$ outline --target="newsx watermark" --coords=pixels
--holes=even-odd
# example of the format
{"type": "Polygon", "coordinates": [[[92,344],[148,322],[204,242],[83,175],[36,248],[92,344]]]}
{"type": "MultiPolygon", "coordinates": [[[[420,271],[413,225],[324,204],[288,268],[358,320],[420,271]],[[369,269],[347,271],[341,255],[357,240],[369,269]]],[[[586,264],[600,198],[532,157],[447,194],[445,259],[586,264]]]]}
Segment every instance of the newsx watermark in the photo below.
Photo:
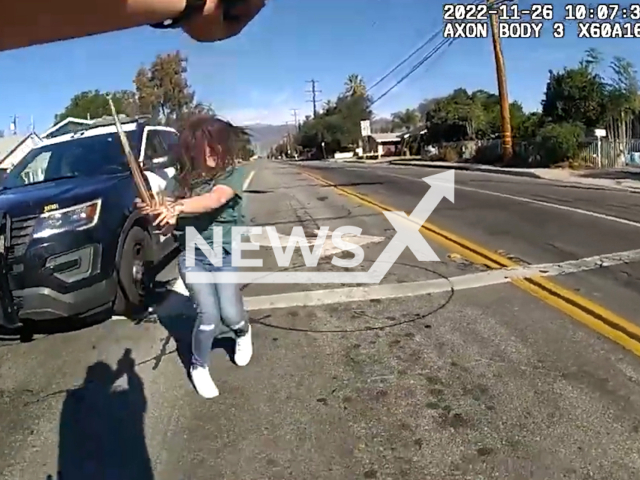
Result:
{"type": "MultiPolygon", "coordinates": [[[[230,258],[223,259],[223,228],[215,227],[213,247],[206,242],[194,227],[187,227],[185,231],[186,265],[185,279],[187,283],[214,283],[331,284],[377,284],[382,280],[405,249],[409,249],[420,262],[437,262],[441,260],[420,232],[421,227],[444,197],[454,203],[455,178],[453,169],[421,179],[431,186],[410,215],[400,211],[382,212],[397,232],[368,271],[296,271],[290,268],[295,249],[300,247],[306,267],[317,267],[330,232],[329,227],[321,227],[317,232],[317,238],[309,243],[301,226],[294,227],[285,247],[281,241],[282,237],[274,226],[248,226],[234,227],[232,231],[233,240],[230,258]],[[273,251],[279,271],[240,271],[244,267],[262,267],[262,259],[243,258],[243,252],[261,249],[258,242],[244,242],[242,236],[262,235],[269,239],[268,245],[273,251]],[[195,265],[196,248],[201,250],[215,267],[229,266],[238,267],[233,269],[212,269],[206,272],[195,265]]],[[[343,269],[355,268],[363,262],[365,256],[363,248],[355,242],[347,241],[362,234],[362,229],[354,226],[343,226],[332,231],[330,239],[336,251],[350,251],[354,258],[345,259],[334,255],[330,264],[343,269]]]]}

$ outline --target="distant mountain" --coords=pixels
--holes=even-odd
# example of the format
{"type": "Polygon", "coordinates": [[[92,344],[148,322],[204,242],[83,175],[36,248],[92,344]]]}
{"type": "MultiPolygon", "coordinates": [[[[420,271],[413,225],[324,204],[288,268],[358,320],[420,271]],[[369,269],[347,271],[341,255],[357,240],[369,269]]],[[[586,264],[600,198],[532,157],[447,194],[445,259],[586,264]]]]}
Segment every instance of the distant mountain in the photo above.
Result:
{"type": "Polygon", "coordinates": [[[292,135],[295,131],[293,125],[281,125],[259,124],[244,125],[251,135],[253,143],[256,147],[258,155],[266,155],[271,148],[281,142],[289,131],[292,135]]]}

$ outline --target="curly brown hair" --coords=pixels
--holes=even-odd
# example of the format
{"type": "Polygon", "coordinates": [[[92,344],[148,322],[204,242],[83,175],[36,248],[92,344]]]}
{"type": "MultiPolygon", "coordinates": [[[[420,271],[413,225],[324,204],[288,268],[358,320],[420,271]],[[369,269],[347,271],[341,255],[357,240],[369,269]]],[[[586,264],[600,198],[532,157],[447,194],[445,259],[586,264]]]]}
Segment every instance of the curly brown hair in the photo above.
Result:
{"type": "Polygon", "coordinates": [[[213,180],[235,167],[237,150],[241,142],[249,137],[246,130],[220,118],[214,115],[198,115],[190,119],[180,135],[177,149],[174,153],[177,157],[176,177],[182,196],[188,196],[199,181],[213,180]],[[216,165],[212,167],[207,164],[207,147],[217,159],[216,165]]]}

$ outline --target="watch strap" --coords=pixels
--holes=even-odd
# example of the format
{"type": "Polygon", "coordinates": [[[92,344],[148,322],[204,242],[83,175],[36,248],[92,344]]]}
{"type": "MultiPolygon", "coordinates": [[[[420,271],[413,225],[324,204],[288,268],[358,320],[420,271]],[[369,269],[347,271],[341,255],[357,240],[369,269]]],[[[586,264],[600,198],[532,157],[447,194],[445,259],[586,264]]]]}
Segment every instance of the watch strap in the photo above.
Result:
{"type": "Polygon", "coordinates": [[[181,13],[172,19],[168,19],[162,22],[155,23],[150,25],[152,28],[161,29],[172,29],[179,28],[189,20],[202,14],[208,0],[186,0],[185,7],[181,13]]]}

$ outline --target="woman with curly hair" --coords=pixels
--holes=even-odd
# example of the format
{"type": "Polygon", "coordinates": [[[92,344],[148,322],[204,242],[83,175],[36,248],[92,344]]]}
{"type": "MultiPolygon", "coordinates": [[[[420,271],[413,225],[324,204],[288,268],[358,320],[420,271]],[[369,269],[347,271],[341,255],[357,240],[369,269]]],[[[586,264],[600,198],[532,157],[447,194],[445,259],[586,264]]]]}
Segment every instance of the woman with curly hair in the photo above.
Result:
{"type": "Polygon", "coordinates": [[[154,224],[162,226],[165,231],[174,233],[182,250],[179,257],[179,272],[197,309],[197,317],[192,336],[192,350],[190,372],[191,379],[198,393],[205,398],[214,398],[220,393],[210,375],[208,366],[209,356],[214,338],[228,328],[235,334],[236,344],[234,360],[238,366],[248,365],[253,352],[251,330],[239,283],[193,283],[188,281],[188,272],[201,273],[232,272],[236,270],[231,264],[231,252],[235,240],[232,234],[233,227],[242,226],[243,186],[245,176],[243,167],[236,164],[235,154],[246,132],[214,116],[202,115],[190,120],[180,135],[177,156],[177,171],[172,186],[167,185],[165,205],[153,208],[141,207],[145,213],[157,216],[154,224]],[[215,252],[214,240],[220,237],[213,232],[222,232],[222,258],[213,263],[199,248],[186,249],[184,230],[193,226],[215,252]]]}

